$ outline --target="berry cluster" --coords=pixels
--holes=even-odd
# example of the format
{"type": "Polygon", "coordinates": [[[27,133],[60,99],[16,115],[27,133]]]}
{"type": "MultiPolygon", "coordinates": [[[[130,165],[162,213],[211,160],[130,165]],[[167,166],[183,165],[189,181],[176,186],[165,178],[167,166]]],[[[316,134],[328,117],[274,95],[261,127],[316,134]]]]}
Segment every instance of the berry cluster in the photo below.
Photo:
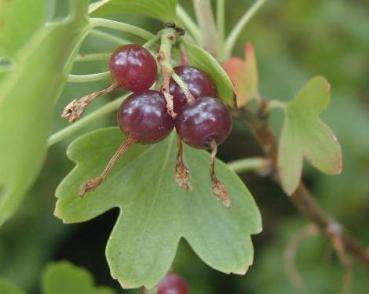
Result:
{"type": "MultiPolygon", "coordinates": [[[[107,176],[117,160],[133,143],[152,144],[162,140],[168,136],[175,127],[178,135],[178,148],[176,170],[176,178],[178,185],[187,190],[192,189],[189,179],[189,172],[184,163],[182,141],[195,148],[212,150],[211,173],[211,178],[215,195],[222,200],[225,205],[229,206],[229,198],[224,187],[215,175],[215,157],[218,145],[222,143],[230,134],[232,125],[231,117],[227,108],[217,97],[217,90],[211,78],[204,72],[197,68],[187,65],[183,65],[170,69],[163,70],[163,75],[169,72],[169,76],[163,78],[163,84],[159,91],[150,89],[154,84],[157,78],[157,62],[151,53],[141,45],[135,44],[130,44],[118,48],[111,56],[109,66],[113,84],[105,89],[73,101],[67,106],[63,114],[70,122],[79,118],[87,106],[98,97],[119,88],[133,92],[121,105],[117,114],[117,121],[120,128],[127,138],[118,149],[100,176],[89,180],[81,186],[81,195],[98,187],[107,176]]],[[[158,58],[159,66],[162,55],[159,50],[158,58]]]]}

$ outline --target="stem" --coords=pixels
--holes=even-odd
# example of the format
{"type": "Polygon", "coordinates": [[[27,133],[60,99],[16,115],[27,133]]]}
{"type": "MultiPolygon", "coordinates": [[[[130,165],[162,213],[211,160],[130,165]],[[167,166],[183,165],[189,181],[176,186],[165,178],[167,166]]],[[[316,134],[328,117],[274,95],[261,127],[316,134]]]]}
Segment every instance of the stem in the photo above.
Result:
{"type": "Polygon", "coordinates": [[[201,37],[201,45],[214,56],[218,56],[217,47],[218,42],[217,37],[217,31],[214,18],[213,12],[211,6],[210,0],[193,0],[197,21],[200,27],[201,37]]]}
{"type": "Polygon", "coordinates": [[[93,53],[85,54],[79,53],[76,57],[74,61],[77,62],[81,62],[100,61],[105,61],[110,58],[111,54],[112,53],[93,53]]]}
{"type": "Polygon", "coordinates": [[[90,31],[91,36],[92,35],[94,35],[107,41],[118,44],[119,45],[132,43],[130,41],[119,37],[111,34],[110,33],[94,29],[90,31]]]}
{"type": "MultiPolygon", "coordinates": [[[[106,79],[110,77],[110,73],[111,72],[107,71],[106,72],[84,75],[78,75],[70,74],[68,77],[68,82],[77,83],[82,83],[98,81],[106,79]]],[[[153,35],[153,38],[152,38],[145,43],[144,42],[143,47],[147,48],[151,47],[154,43],[158,41],[160,37],[159,35],[153,35]]]]}
{"type": "Polygon", "coordinates": [[[88,180],[81,185],[79,195],[83,197],[86,193],[94,190],[101,185],[103,181],[107,178],[113,168],[122,155],[127,152],[130,147],[135,143],[136,143],[136,140],[130,136],[128,136],[122,143],[118,148],[111,158],[106,166],[100,175],[94,178],[88,180]]]}
{"type": "Polygon", "coordinates": [[[212,185],[212,190],[214,195],[222,202],[225,207],[230,207],[231,203],[230,197],[224,186],[221,181],[220,181],[216,175],[215,167],[216,163],[216,157],[218,148],[217,144],[213,139],[210,143],[211,151],[211,156],[209,169],[210,171],[210,177],[212,185]]]}
{"type": "Polygon", "coordinates": [[[268,168],[269,164],[269,160],[265,158],[244,158],[246,159],[237,160],[227,163],[228,167],[237,173],[240,173],[248,171],[262,171],[267,168],[268,168]]]}
{"type": "Polygon", "coordinates": [[[251,7],[251,8],[247,10],[232,30],[225,42],[224,56],[224,60],[230,58],[232,52],[237,39],[242,31],[251,19],[259,9],[267,0],[257,0],[251,7]]]}
{"type": "Polygon", "coordinates": [[[219,56],[223,56],[224,45],[225,27],[225,0],[217,0],[217,10],[216,14],[217,22],[218,42],[218,52],[219,56]]]}
{"type": "Polygon", "coordinates": [[[80,118],[88,106],[95,100],[99,97],[103,96],[112,92],[119,87],[118,83],[114,82],[112,84],[104,89],[96,91],[80,98],[74,100],[67,105],[64,109],[63,114],[62,112],[62,117],[66,119],[70,122],[74,122],[80,118]]]}
{"type": "MultiPolygon", "coordinates": [[[[343,227],[334,217],[330,215],[320,206],[302,180],[297,189],[289,198],[292,202],[306,217],[310,219],[331,242],[333,247],[337,252],[336,245],[337,241],[342,242],[342,246],[344,250],[352,254],[353,257],[364,265],[369,267],[369,249],[361,244],[347,232],[343,228],[343,227]]],[[[238,109],[237,114],[243,123],[245,123],[252,132],[254,136],[270,160],[274,177],[277,183],[281,186],[278,176],[276,165],[277,160],[278,146],[274,133],[270,127],[266,118],[267,117],[260,117],[246,109],[238,109]]],[[[338,256],[343,254],[338,252],[338,256]]]]}
{"type": "Polygon", "coordinates": [[[104,80],[110,78],[110,72],[108,71],[104,72],[98,73],[93,74],[81,75],[70,74],[68,77],[68,82],[75,83],[83,83],[99,81],[104,80]]]}
{"type": "Polygon", "coordinates": [[[123,101],[125,99],[130,95],[127,94],[113,101],[106,104],[93,112],[90,113],[74,123],[53,134],[48,138],[47,142],[47,146],[50,147],[55,144],[73,135],[82,129],[88,126],[93,122],[98,119],[117,110],[123,101]]]}
{"type": "Polygon", "coordinates": [[[159,50],[158,56],[158,60],[162,74],[163,80],[161,91],[165,97],[167,109],[168,113],[174,118],[176,115],[174,111],[173,98],[169,91],[169,87],[170,79],[173,73],[173,69],[171,63],[171,53],[172,47],[176,42],[177,38],[175,30],[172,28],[167,28],[162,30],[161,37],[161,44],[159,50]]]}
{"type": "Polygon", "coordinates": [[[200,44],[201,42],[201,34],[199,29],[197,25],[187,13],[183,8],[181,5],[177,5],[176,11],[176,15],[181,24],[185,26],[186,29],[195,40],[197,44],[200,44]]]}
{"type": "Polygon", "coordinates": [[[276,108],[284,110],[288,105],[287,103],[282,101],[276,100],[271,100],[267,102],[267,111],[269,111],[273,109],[277,109],[276,108]]]}
{"type": "Polygon", "coordinates": [[[132,34],[144,39],[149,40],[156,36],[155,35],[141,28],[128,24],[112,20],[100,18],[92,18],[90,19],[92,27],[101,27],[118,30],[121,31],[132,34]]]}
{"type": "Polygon", "coordinates": [[[183,188],[186,191],[192,191],[192,186],[189,177],[190,173],[187,167],[184,163],[184,158],[183,154],[184,152],[183,143],[180,137],[177,134],[177,156],[176,154],[175,177],[176,181],[179,187],[183,188]]]}
{"type": "Polygon", "coordinates": [[[186,98],[188,104],[190,104],[194,103],[195,99],[191,93],[186,83],[174,72],[172,74],[173,81],[174,80],[180,88],[184,94],[186,98]]]}

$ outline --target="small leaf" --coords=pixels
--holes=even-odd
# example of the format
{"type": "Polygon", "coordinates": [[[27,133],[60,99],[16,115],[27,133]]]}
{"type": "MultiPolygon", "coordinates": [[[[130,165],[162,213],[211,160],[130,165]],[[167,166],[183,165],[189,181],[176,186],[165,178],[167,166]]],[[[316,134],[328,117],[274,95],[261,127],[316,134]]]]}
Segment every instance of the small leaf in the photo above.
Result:
{"type": "Polygon", "coordinates": [[[80,267],[78,267],[68,262],[59,262],[55,263],[52,263],[47,266],[43,272],[42,283],[43,294],[113,294],[116,292],[112,289],[107,287],[96,287],[94,283],[93,279],[90,273],[86,270],[80,267]]]}
{"type": "Polygon", "coordinates": [[[327,81],[321,77],[316,77],[308,82],[292,101],[289,102],[285,110],[285,118],[279,144],[278,165],[279,174],[285,192],[290,195],[295,191],[300,181],[302,170],[304,157],[315,167],[321,171],[332,175],[341,173],[342,167],[342,155],[341,148],[334,134],[329,127],[320,120],[319,115],[329,104],[330,96],[330,87],[327,81]]]}
{"type": "MultiPolygon", "coordinates": [[[[88,0],[76,0],[71,2],[72,14],[67,20],[60,23],[46,24],[34,34],[28,43],[18,51],[15,58],[16,68],[3,77],[0,84],[0,216],[0,224],[13,214],[20,203],[24,194],[35,179],[41,167],[46,149],[46,141],[49,130],[53,107],[62,89],[72,65],[73,57],[87,32],[89,24],[86,16],[88,0]]],[[[12,17],[19,19],[16,14],[12,17]]]]}
{"type": "Polygon", "coordinates": [[[258,82],[258,73],[256,60],[254,51],[253,47],[251,43],[245,43],[245,61],[238,57],[234,57],[223,63],[223,66],[233,83],[237,99],[237,106],[242,107],[248,104],[248,102],[259,97],[258,82]]]}
{"type": "Polygon", "coordinates": [[[216,60],[213,56],[203,49],[202,48],[187,41],[183,41],[190,61],[190,64],[196,66],[210,75],[216,84],[219,96],[225,103],[235,107],[235,96],[233,90],[233,86],[231,81],[227,74],[222,67],[216,60]]]}
{"type": "Polygon", "coordinates": [[[77,165],[59,186],[56,192],[58,198],[55,214],[66,223],[74,223],[89,220],[115,207],[120,208],[120,214],[108,242],[106,253],[112,276],[118,280],[124,288],[133,288],[143,286],[150,288],[154,287],[168,271],[174,258],[180,239],[184,238],[203,261],[213,268],[226,273],[244,274],[253,261],[253,250],[250,235],[261,231],[261,221],[258,209],[251,195],[237,175],[221,162],[217,161],[217,174],[225,185],[231,197],[232,204],[230,208],[225,208],[221,202],[213,195],[209,177],[209,154],[186,146],[185,151],[185,160],[191,172],[193,192],[187,192],[177,186],[175,179],[176,142],[174,133],[167,139],[155,145],[135,145],[122,157],[105,182],[96,190],[81,198],[78,194],[80,183],[99,174],[122,140],[122,134],[117,127],[94,131],[74,141],[68,149],[67,154],[77,165]]]}
{"type": "Polygon", "coordinates": [[[172,21],[175,17],[175,13],[177,2],[176,0],[159,0],[161,1],[153,0],[102,0],[97,2],[90,5],[89,9],[89,13],[93,16],[104,16],[113,14],[124,13],[124,12],[142,14],[151,17],[159,19],[165,21],[172,21]]]}
{"type": "Polygon", "coordinates": [[[25,291],[24,291],[9,281],[5,279],[0,277],[0,293],[3,294],[25,294],[25,291]]]}

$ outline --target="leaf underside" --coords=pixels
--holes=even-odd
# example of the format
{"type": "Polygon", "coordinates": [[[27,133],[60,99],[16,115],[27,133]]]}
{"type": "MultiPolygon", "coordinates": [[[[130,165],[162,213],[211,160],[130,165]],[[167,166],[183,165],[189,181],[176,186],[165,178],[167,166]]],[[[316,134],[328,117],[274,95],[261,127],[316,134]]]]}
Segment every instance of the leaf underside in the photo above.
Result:
{"type": "Polygon", "coordinates": [[[300,92],[288,105],[285,111],[285,118],[279,144],[278,165],[279,174],[285,192],[290,195],[295,191],[300,181],[303,165],[304,156],[308,161],[312,165],[322,172],[333,175],[341,173],[342,167],[342,153],[340,145],[331,129],[325,123],[320,120],[319,115],[329,104],[330,94],[330,89],[329,85],[325,79],[321,77],[316,77],[308,82],[300,92]]]}
{"type": "Polygon", "coordinates": [[[46,149],[46,142],[51,120],[53,107],[60,94],[72,65],[73,57],[87,31],[88,23],[85,13],[87,9],[88,0],[76,0],[70,2],[73,10],[73,15],[63,22],[44,25],[33,35],[27,44],[18,51],[14,58],[16,62],[16,68],[8,73],[2,80],[0,84],[0,213],[0,225],[13,214],[20,203],[29,186],[33,183],[42,165],[46,149]]]}
{"type": "Polygon", "coordinates": [[[95,131],[78,139],[69,146],[68,155],[77,165],[59,186],[56,192],[58,198],[55,214],[66,223],[82,222],[93,218],[116,206],[121,210],[108,242],[106,252],[112,276],[118,280],[124,288],[133,288],[143,286],[151,289],[166,274],[174,258],[179,241],[184,237],[203,261],[213,268],[226,273],[244,274],[252,263],[253,251],[250,235],[261,231],[261,221],[259,212],[251,195],[239,178],[223,163],[217,161],[217,172],[231,196],[232,206],[226,209],[212,194],[208,170],[209,156],[207,152],[195,150],[189,147],[185,147],[185,160],[191,172],[193,192],[187,192],[178,187],[174,179],[174,172],[176,147],[174,134],[162,142],[150,146],[136,145],[123,156],[106,181],[98,189],[82,198],[78,196],[79,187],[82,182],[99,174],[123,138],[118,128],[109,128],[95,131]]]}
{"type": "Polygon", "coordinates": [[[190,61],[190,64],[199,68],[210,75],[214,81],[217,87],[218,92],[218,96],[227,104],[233,107],[236,106],[235,96],[232,83],[229,77],[217,60],[213,57],[206,51],[200,47],[187,41],[183,41],[187,53],[190,61]]]}
{"type": "Polygon", "coordinates": [[[120,12],[126,12],[130,13],[141,14],[161,20],[166,21],[173,21],[175,17],[175,13],[177,2],[176,0],[142,0],[138,1],[126,0],[103,0],[94,3],[90,5],[89,10],[89,14],[93,16],[105,16],[119,13],[120,12]]]}

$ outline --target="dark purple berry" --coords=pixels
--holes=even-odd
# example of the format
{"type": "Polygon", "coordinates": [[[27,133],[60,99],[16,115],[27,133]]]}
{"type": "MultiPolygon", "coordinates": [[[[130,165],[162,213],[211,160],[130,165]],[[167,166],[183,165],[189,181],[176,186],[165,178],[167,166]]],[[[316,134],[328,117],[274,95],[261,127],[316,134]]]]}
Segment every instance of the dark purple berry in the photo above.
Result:
{"type": "Polygon", "coordinates": [[[148,144],[157,142],[165,138],[172,130],[174,126],[173,118],[169,115],[167,111],[165,98],[159,91],[147,90],[143,92],[131,94],[121,105],[118,111],[117,118],[118,124],[122,131],[133,139],[137,141],[137,143],[148,144]]]}
{"type": "Polygon", "coordinates": [[[172,272],[166,275],[161,281],[158,286],[157,293],[158,294],[188,294],[189,292],[187,284],[185,280],[177,274],[172,272]]]}
{"type": "Polygon", "coordinates": [[[110,59],[109,66],[112,77],[122,87],[133,92],[138,92],[146,90],[150,88],[156,80],[157,72],[157,66],[154,58],[149,51],[140,45],[136,44],[130,44],[118,48],[112,55],[110,59]]]}
{"type": "Polygon", "coordinates": [[[210,143],[214,140],[219,145],[229,136],[232,126],[232,122],[230,114],[227,108],[219,99],[211,97],[200,97],[192,104],[184,107],[182,112],[176,117],[175,122],[176,130],[183,141],[193,147],[202,149],[210,147],[210,143]]]}
{"type": "MultiPolygon", "coordinates": [[[[214,83],[210,77],[204,72],[194,67],[190,66],[178,66],[174,68],[175,73],[186,83],[191,93],[195,99],[199,97],[209,96],[213,97],[217,97],[217,91],[214,83]]],[[[187,100],[185,95],[175,81],[171,79],[169,88],[170,92],[173,96],[174,100],[174,110],[176,113],[180,113],[183,107],[187,104],[187,100]]]]}

